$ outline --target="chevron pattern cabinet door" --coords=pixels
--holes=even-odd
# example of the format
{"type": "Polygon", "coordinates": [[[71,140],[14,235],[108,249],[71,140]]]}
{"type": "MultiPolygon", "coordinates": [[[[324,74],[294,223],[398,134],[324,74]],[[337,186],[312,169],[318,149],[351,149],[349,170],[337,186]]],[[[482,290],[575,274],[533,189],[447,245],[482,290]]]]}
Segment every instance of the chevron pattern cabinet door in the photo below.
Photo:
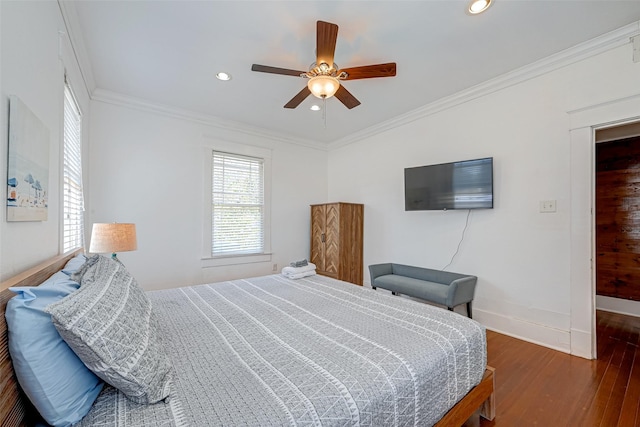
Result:
{"type": "Polygon", "coordinates": [[[363,275],[363,205],[348,203],[331,203],[311,206],[311,250],[310,261],[317,265],[317,273],[356,284],[362,285],[363,275]]]}
{"type": "Polygon", "coordinates": [[[318,272],[325,271],[325,253],[324,246],[326,222],[325,205],[313,205],[311,208],[311,240],[310,261],[315,264],[318,272]]]}
{"type": "Polygon", "coordinates": [[[339,272],[340,250],[340,206],[337,204],[326,205],[325,250],[325,272],[329,275],[337,277],[339,272]]]}

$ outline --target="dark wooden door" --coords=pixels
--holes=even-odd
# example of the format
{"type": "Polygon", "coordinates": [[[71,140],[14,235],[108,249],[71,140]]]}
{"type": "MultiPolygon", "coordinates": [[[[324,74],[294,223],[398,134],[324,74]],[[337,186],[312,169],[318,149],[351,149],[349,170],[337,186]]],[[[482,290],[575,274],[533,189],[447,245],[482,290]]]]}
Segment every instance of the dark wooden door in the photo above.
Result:
{"type": "Polygon", "coordinates": [[[640,136],[610,142],[596,143],[596,293],[599,295],[640,301],[640,136]]]}

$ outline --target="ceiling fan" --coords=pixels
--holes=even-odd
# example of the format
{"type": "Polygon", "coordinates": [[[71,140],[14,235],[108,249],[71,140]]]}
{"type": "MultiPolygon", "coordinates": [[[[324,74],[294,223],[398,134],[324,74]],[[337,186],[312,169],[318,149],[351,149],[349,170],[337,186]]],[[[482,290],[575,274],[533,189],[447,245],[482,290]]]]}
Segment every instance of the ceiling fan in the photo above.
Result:
{"type": "Polygon", "coordinates": [[[311,94],[322,99],[326,99],[335,95],[349,110],[357,106],[361,103],[349,92],[342,86],[341,81],[382,77],[391,77],[396,75],[396,63],[388,63],[339,69],[337,65],[333,62],[338,31],[338,25],[322,21],[317,21],[317,27],[316,62],[311,65],[308,71],[300,71],[255,64],[252,65],[252,71],[293,76],[309,79],[308,84],[283,107],[291,109],[295,108],[311,94]]]}

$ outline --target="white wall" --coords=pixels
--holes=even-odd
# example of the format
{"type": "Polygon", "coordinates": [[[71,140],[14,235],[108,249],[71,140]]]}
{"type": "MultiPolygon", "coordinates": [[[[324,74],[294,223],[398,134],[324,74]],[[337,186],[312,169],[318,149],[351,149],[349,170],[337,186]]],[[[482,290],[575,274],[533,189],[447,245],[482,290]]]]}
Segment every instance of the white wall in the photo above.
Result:
{"type": "Polygon", "coordinates": [[[291,261],[309,256],[310,204],[327,201],[327,151],[280,142],[270,138],[235,132],[192,120],[159,113],[150,108],[142,109],[110,102],[91,101],[92,118],[90,160],[88,166],[90,173],[89,195],[91,204],[87,222],[136,222],[138,238],[138,251],[118,254],[144,289],[156,289],[225,280],[233,278],[271,274],[274,262],[280,269],[291,261]],[[212,178],[203,174],[204,147],[213,147],[218,142],[239,146],[250,145],[270,149],[272,158],[271,261],[251,264],[203,268],[201,261],[204,213],[204,181],[212,178]]]}
{"type": "Polygon", "coordinates": [[[403,212],[403,167],[489,156],[495,160],[495,209],[474,211],[460,252],[448,270],[479,275],[474,317],[491,328],[569,352],[572,331],[586,331],[590,325],[572,323],[576,312],[586,319],[594,296],[576,299],[575,292],[589,292],[589,168],[582,163],[589,157],[590,126],[625,118],[597,112],[619,99],[635,104],[640,94],[640,63],[633,63],[630,43],[530,80],[414,120],[330,152],[309,148],[157,112],[98,100],[89,102],[67,35],[57,2],[0,2],[0,133],[0,176],[7,176],[8,95],[17,95],[51,130],[49,219],[44,222],[6,223],[4,208],[0,210],[0,280],[60,252],[60,183],[63,76],[66,67],[84,113],[85,163],[88,207],[87,223],[107,221],[132,221],[138,225],[139,250],[119,255],[147,290],[271,273],[271,266],[309,255],[309,204],[332,200],[365,203],[365,276],[368,281],[367,265],[388,260],[442,269],[456,250],[467,212],[403,212]],[[273,152],[272,261],[244,266],[202,268],[201,259],[203,204],[202,148],[217,142],[266,147],[273,152]],[[542,214],[538,212],[539,200],[557,200],[558,213],[542,214]],[[580,150],[570,144],[570,131],[579,136],[580,150]]]}
{"type": "Polygon", "coordinates": [[[429,212],[404,212],[403,168],[407,167],[492,156],[494,160],[494,209],[473,211],[459,253],[448,270],[477,275],[479,279],[474,306],[474,317],[491,328],[565,351],[570,351],[571,305],[571,211],[569,111],[634,95],[640,94],[640,63],[633,63],[631,44],[622,46],[518,84],[429,115],[331,151],[329,157],[329,199],[365,203],[365,266],[380,262],[397,262],[439,269],[443,268],[454,254],[464,227],[467,211],[429,212]],[[557,200],[557,213],[539,213],[540,200],[557,200]],[[344,182],[356,183],[345,187],[344,182]]]}
{"type": "Polygon", "coordinates": [[[5,279],[60,252],[60,220],[61,210],[60,179],[62,136],[64,73],[65,67],[84,111],[88,110],[88,95],[79,76],[79,70],[71,51],[65,28],[57,2],[34,2],[0,1],[1,52],[0,75],[0,173],[3,180],[7,178],[8,123],[8,95],[16,95],[48,128],[50,137],[48,220],[41,222],[6,222],[6,183],[2,188],[2,206],[0,210],[0,281],[5,279]]]}

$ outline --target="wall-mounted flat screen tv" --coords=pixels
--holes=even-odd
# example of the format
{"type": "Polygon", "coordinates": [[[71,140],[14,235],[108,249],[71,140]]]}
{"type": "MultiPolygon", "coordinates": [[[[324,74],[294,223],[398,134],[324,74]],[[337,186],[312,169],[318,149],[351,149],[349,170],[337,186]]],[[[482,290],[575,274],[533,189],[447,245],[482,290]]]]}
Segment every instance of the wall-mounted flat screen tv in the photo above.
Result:
{"type": "Polygon", "coordinates": [[[405,211],[464,209],[482,209],[493,208],[493,157],[409,168],[405,168],[405,211]]]}

